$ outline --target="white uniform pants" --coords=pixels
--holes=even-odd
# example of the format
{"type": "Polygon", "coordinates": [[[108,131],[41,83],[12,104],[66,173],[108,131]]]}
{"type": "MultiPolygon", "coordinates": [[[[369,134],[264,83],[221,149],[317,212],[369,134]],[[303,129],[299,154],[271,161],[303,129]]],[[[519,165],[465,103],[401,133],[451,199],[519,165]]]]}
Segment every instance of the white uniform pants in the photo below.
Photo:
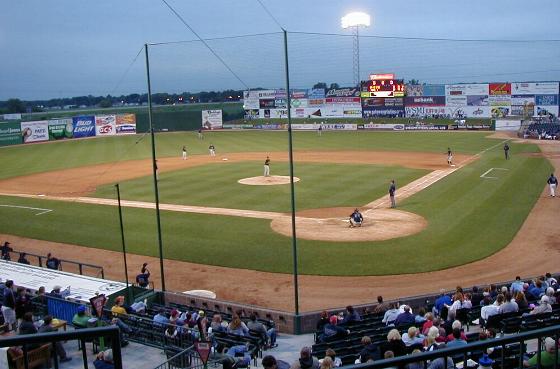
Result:
{"type": "Polygon", "coordinates": [[[267,177],[270,175],[270,170],[269,165],[264,165],[264,176],[267,177]]]}
{"type": "Polygon", "coordinates": [[[214,149],[210,149],[209,151],[211,156],[215,156],[215,150],[214,149]]]}
{"type": "Polygon", "coordinates": [[[550,196],[555,197],[555,193],[557,185],[555,184],[549,184],[550,192],[550,196]]]}
{"type": "Polygon", "coordinates": [[[187,158],[187,153],[185,150],[182,154],[183,161],[184,160],[188,159],[187,158]]]}

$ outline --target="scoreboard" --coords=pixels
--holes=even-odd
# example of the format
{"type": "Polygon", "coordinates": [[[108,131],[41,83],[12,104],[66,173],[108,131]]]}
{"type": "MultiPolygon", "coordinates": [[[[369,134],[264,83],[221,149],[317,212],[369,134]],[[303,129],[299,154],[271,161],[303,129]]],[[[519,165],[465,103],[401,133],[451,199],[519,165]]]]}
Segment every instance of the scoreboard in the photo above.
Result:
{"type": "Polygon", "coordinates": [[[403,80],[389,79],[375,79],[373,80],[366,81],[361,84],[361,98],[373,98],[377,97],[381,98],[404,97],[405,87],[403,80]]]}

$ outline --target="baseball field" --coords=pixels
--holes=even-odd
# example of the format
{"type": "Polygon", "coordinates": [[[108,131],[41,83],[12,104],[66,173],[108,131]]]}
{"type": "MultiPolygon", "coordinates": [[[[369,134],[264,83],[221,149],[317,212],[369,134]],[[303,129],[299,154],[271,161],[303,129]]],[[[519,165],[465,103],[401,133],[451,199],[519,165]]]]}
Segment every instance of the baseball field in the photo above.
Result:
{"type": "MultiPolygon", "coordinates": [[[[544,194],[545,182],[558,158],[558,145],[544,147],[485,132],[326,132],[320,137],[314,132],[294,132],[294,167],[298,270],[302,275],[302,308],[307,310],[370,301],[381,291],[388,297],[404,295],[413,280],[422,281],[426,289],[464,284],[537,273],[559,254],[551,235],[541,230],[550,225],[549,215],[559,210],[544,194]],[[347,218],[354,208],[360,208],[366,219],[362,228],[349,228],[347,218]],[[389,209],[387,191],[391,178],[397,183],[397,210],[389,209]],[[535,247],[550,247],[551,253],[535,260],[535,247]],[[502,146],[507,139],[511,148],[512,159],[505,161],[502,146]],[[454,151],[454,166],[447,166],[447,147],[454,151]],[[521,254],[529,263],[517,263],[521,254]],[[491,263],[504,263],[498,268],[491,268],[491,263]]],[[[291,309],[292,242],[290,185],[281,176],[289,176],[287,133],[262,131],[208,131],[202,140],[193,132],[156,134],[162,228],[167,287],[172,290],[203,289],[215,290],[219,298],[283,309],[291,309]],[[271,179],[262,177],[265,157],[271,158],[271,179]],[[181,147],[187,146],[188,160],[181,159],[181,147]],[[216,157],[208,155],[208,145],[216,146],[216,157]],[[239,183],[251,178],[255,185],[239,183]]],[[[0,240],[12,240],[15,248],[45,254],[52,250],[62,257],[105,266],[110,278],[123,279],[120,232],[114,183],[120,183],[130,274],[134,276],[144,259],[151,262],[154,281],[158,284],[156,220],[149,136],[133,135],[0,148],[0,240]]]]}

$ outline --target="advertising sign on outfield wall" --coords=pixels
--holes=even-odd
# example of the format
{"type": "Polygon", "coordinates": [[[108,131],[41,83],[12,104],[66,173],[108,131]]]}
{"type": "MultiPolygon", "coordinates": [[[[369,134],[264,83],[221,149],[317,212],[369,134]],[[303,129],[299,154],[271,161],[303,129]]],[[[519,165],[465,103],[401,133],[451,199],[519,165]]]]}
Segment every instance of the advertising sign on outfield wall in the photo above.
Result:
{"type": "Polygon", "coordinates": [[[465,95],[449,95],[451,96],[446,96],[446,101],[445,105],[448,106],[458,107],[463,106],[467,106],[467,96],[465,95]]]}
{"type": "Polygon", "coordinates": [[[491,108],[491,117],[494,118],[504,118],[510,115],[511,113],[511,107],[507,106],[494,106],[492,107],[491,108]]]}
{"type": "Polygon", "coordinates": [[[350,87],[352,88],[347,88],[331,89],[327,91],[326,96],[327,98],[332,97],[360,97],[360,91],[358,88],[350,87]]]}
{"type": "Polygon", "coordinates": [[[533,95],[512,95],[511,98],[511,105],[522,106],[531,105],[535,105],[535,96],[533,95]]]}
{"type": "Polygon", "coordinates": [[[20,123],[12,122],[6,122],[4,123],[0,123],[0,146],[14,145],[23,143],[22,142],[21,126],[20,123]]]}
{"type": "Polygon", "coordinates": [[[467,105],[470,106],[488,106],[489,104],[489,96],[487,95],[467,95],[467,105]]]}
{"type": "Polygon", "coordinates": [[[308,98],[311,99],[321,99],[325,98],[325,90],[321,88],[319,89],[309,89],[308,94],[308,98]]]}
{"type": "Polygon", "coordinates": [[[462,109],[466,117],[471,118],[490,118],[490,114],[491,108],[488,106],[466,106],[468,107],[463,107],[462,109]]]}
{"type": "Polygon", "coordinates": [[[521,120],[515,119],[496,119],[495,124],[495,130],[498,131],[516,131],[520,129],[521,125],[521,120]]]}
{"type": "Polygon", "coordinates": [[[509,83],[490,83],[489,86],[489,95],[510,95],[512,94],[511,89],[511,84],[509,83]]]}
{"type": "Polygon", "coordinates": [[[209,130],[216,129],[221,129],[223,125],[222,112],[221,108],[216,110],[202,110],[202,127],[209,130]]]}
{"type": "Polygon", "coordinates": [[[512,105],[511,95],[491,95],[488,100],[490,106],[508,106],[512,105]]]}
{"type": "Polygon", "coordinates": [[[48,141],[49,137],[48,130],[48,121],[44,120],[45,121],[39,121],[21,122],[21,132],[23,143],[30,143],[35,142],[48,141]]]}
{"type": "Polygon", "coordinates": [[[71,138],[73,137],[73,122],[71,118],[65,118],[63,119],[53,119],[48,121],[49,140],[55,140],[71,138]]]}
{"type": "Polygon", "coordinates": [[[445,85],[423,85],[423,92],[424,96],[445,96],[445,85]]]}
{"type": "Polygon", "coordinates": [[[406,106],[405,111],[406,117],[419,118],[438,116],[446,114],[446,108],[442,106],[438,107],[422,106],[406,106]]]}
{"type": "Polygon", "coordinates": [[[259,96],[258,91],[244,91],[243,104],[244,109],[258,109],[259,107],[259,96]]]}
{"type": "Polygon", "coordinates": [[[558,117],[559,113],[559,107],[557,106],[537,106],[539,105],[535,106],[535,116],[549,116],[558,117]]]}
{"type": "Polygon", "coordinates": [[[511,83],[511,93],[515,95],[532,95],[536,94],[549,95],[557,95],[559,92],[559,82],[536,82],[532,83],[520,82],[511,83]]]}
{"type": "Polygon", "coordinates": [[[116,116],[116,134],[136,134],[136,118],[135,114],[120,114],[116,116]]]}
{"type": "Polygon", "coordinates": [[[95,124],[96,136],[115,135],[116,133],[116,115],[101,115],[96,117],[95,124]]]}
{"type": "Polygon", "coordinates": [[[470,95],[488,95],[489,93],[489,84],[485,84],[482,83],[478,84],[466,84],[465,87],[465,92],[467,96],[470,95]]]}
{"type": "Polygon", "coordinates": [[[407,96],[404,102],[406,106],[445,106],[446,100],[445,96],[407,96]]]}
{"type": "Polygon", "coordinates": [[[3,117],[4,120],[21,120],[22,118],[22,117],[21,113],[14,113],[10,114],[4,114],[3,117]]]}
{"type": "Polygon", "coordinates": [[[463,85],[460,84],[456,85],[445,85],[445,95],[448,96],[455,96],[466,95],[466,85],[463,85]]]}
{"type": "Polygon", "coordinates": [[[557,106],[558,104],[558,95],[536,95],[535,98],[535,105],[552,106],[557,106]]]}
{"type": "Polygon", "coordinates": [[[406,96],[410,97],[417,96],[424,96],[424,90],[422,85],[405,85],[405,92],[406,96]]]}
{"type": "Polygon", "coordinates": [[[290,101],[292,109],[293,108],[304,108],[308,106],[308,99],[300,98],[294,98],[290,101]]]}
{"type": "Polygon", "coordinates": [[[363,109],[362,114],[363,118],[380,117],[405,117],[405,112],[404,107],[369,107],[363,109]]]}
{"type": "Polygon", "coordinates": [[[308,90],[306,89],[292,89],[291,92],[291,98],[294,99],[307,99],[308,97],[308,90]]]}
{"type": "Polygon", "coordinates": [[[72,118],[73,122],[73,137],[76,138],[90,137],[95,136],[95,116],[78,116],[72,118]]]}

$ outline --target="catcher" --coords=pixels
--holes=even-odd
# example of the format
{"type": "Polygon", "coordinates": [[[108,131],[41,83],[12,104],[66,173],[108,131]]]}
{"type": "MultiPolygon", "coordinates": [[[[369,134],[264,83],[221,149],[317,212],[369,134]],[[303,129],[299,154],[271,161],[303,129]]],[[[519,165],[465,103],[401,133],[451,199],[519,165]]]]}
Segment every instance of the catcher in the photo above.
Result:
{"type": "Polygon", "coordinates": [[[363,217],[362,215],[357,208],[356,208],[349,218],[350,225],[351,229],[353,227],[361,227],[363,222],[363,217]]]}

